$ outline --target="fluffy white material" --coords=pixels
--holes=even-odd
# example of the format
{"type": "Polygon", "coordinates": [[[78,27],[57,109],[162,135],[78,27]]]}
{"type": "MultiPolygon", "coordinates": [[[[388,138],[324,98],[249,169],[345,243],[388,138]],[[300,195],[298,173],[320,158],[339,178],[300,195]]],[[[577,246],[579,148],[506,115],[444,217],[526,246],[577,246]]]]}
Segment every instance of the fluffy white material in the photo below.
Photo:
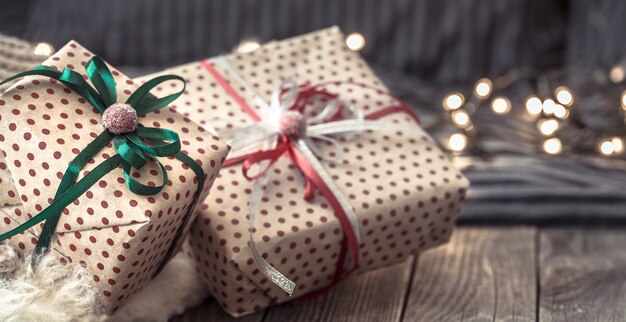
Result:
{"type": "Polygon", "coordinates": [[[134,296],[122,307],[115,312],[109,321],[123,322],[130,321],[162,321],[166,322],[172,316],[183,313],[186,309],[198,304],[208,296],[208,291],[199,278],[193,267],[192,261],[184,253],[179,253],[166,265],[161,273],[157,276],[143,289],[134,296]]]}
{"type": "Polygon", "coordinates": [[[200,282],[190,259],[181,252],[167,264],[161,273],[110,317],[103,314],[104,310],[89,274],[80,265],[70,264],[61,265],[53,255],[45,255],[34,269],[30,264],[31,257],[23,254],[15,248],[6,244],[0,244],[0,321],[120,321],[166,321],[174,315],[183,313],[187,308],[197,305],[209,295],[206,287],[200,282]]]}
{"type": "Polygon", "coordinates": [[[91,276],[79,265],[73,264],[62,264],[51,254],[42,257],[40,262],[34,269],[30,264],[32,256],[22,254],[15,248],[7,244],[0,244],[0,321],[104,321],[103,308],[99,303],[97,291],[92,284],[91,276]]]}

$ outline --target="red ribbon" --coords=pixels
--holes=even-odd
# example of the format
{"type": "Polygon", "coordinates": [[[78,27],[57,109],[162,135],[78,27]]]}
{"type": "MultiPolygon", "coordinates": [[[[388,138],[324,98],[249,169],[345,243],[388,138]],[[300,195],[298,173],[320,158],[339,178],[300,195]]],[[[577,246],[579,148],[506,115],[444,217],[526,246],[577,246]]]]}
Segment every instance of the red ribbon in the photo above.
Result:
{"type": "MultiPolygon", "coordinates": [[[[281,135],[274,149],[256,152],[228,159],[224,163],[223,167],[243,163],[243,175],[250,180],[258,179],[283,155],[289,157],[302,173],[305,180],[304,198],[309,201],[314,195],[314,187],[318,189],[329,203],[339,221],[343,231],[344,237],[336,266],[335,274],[330,284],[322,289],[306,294],[300,298],[310,298],[325,293],[333,287],[357,268],[360,260],[359,247],[355,233],[352,229],[349,219],[337,199],[308,161],[293,144],[289,136],[281,135]],[[263,161],[270,161],[267,166],[254,175],[248,173],[253,164],[257,164],[263,161]],[[351,269],[346,272],[345,265],[348,248],[353,253],[354,263],[351,269]]],[[[323,88],[330,85],[336,86],[345,84],[375,90],[377,94],[389,96],[394,99],[398,105],[388,107],[364,116],[370,120],[377,119],[390,114],[400,112],[408,113],[419,125],[419,118],[408,105],[388,92],[366,84],[350,81],[345,82],[326,82],[314,85],[299,85],[300,89],[298,96],[290,110],[303,111],[308,101],[315,98],[336,99],[338,95],[327,92],[323,88]]],[[[236,103],[256,122],[263,121],[256,113],[222,76],[209,61],[200,61],[201,65],[212,75],[217,82],[236,103]]],[[[341,117],[341,108],[335,113],[325,121],[334,121],[341,117]]]]}

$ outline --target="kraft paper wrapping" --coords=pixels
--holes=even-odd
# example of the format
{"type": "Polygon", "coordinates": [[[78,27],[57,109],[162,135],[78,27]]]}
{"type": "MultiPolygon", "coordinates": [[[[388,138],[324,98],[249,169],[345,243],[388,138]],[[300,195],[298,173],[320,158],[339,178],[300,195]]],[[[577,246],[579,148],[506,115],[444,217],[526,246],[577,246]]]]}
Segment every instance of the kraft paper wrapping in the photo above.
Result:
{"type": "MultiPolygon", "coordinates": [[[[357,273],[397,263],[410,255],[446,242],[450,236],[469,182],[451,164],[428,134],[407,114],[395,113],[380,119],[389,122],[415,126],[412,134],[393,131],[375,132],[362,132],[339,137],[339,145],[346,155],[338,162],[322,162],[340,190],[347,197],[357,214],[361,233],[360,253],[362,257],[357,273]]],[[[253,184],[245,179],[239,165],[223,169],[216,180],[215,190],[205,201],[184,250],[196,263],[197,269],[212,294],[226,311],[235,316],[245,315],[275,303],[290,301],[290,297],[266,279],[254,263],[248,244],[247,200],[253,184]]],[[[263,256],[277,269],[297,284],[293,298],[325,287],[332,279],[343,236],[340,225],[327,201],[318,193],[310,203],[303,199],[304,180],[300,172],[287,157],[282,157],[270,169],[270,182],[256,217],[254,237],[263,256]]],[[[335,27],[286,40],[270,42],[250,54],[231,54],[226,58],[252,90],[268,101],[273,90],[287,77],[297,75],[298,81],[313,84],[325,81],[357,81],[384,89],[384,86],[358,54],[348,49],[344,43],[344,35],[335,27]]],[[[187,91],[176,104],[176,109],[193,120],[223,132],[253,123],[251,119],[224,90],[199,61],[165,70],[183,76],[189,83],[187,91]]],[[[342,85],[326,87],[367,114],[391,105],[391,99],[371,90],[342,85]]],[[[208,60],[244,99],[252,96],[250,90],[217,64],[213,58],[208,60]]],[[[320,143],[325,153],[333,148],[320,143]]],[[[250,100],[247,105],[256,106],[250,100]]]]}
{"type": "MultiPolygon", "coordinates": [[[[197,177],[187,165],[172,157],[161,157],[160,161],[168,171],[169,181],[159,194],[151,196],[136,195],[127,189],[121,167],[111,172],[70,205],[64,209],[52,244],[61,261],[83,264],[93,276],[93,280],[108,303],[108,309],[113,310],[144,286],[151,278],[164,258],[188,209],[193,206],[193,196],[197,189],[197,177]]],[[[70,161],[103,130],[98,112],[81,97],[59,82],[43,77],[28,77],[19,81],[0,97],[0,148],[6,161],[0,162],[2,204],[7,205],[0,214],[0,231],[7,231],[35,215],[51,204],[57,187],[70,161]],[[10,187],[11,180],[16,184],[10,187]]],[[[177,132],[181,138],[182,150],[199,163],[207,175],[199,201],[205,199],[228,151],[228,146],[203,128],[177,112],[173,108],[167,107],[140,117],[139,123],[151,127],[163,127],[177,132]]],[[[61,70],[66,67],[84,74],[83,66],[93,55],[73,40],[43,63],[61,70]]],[[[144,184],[155,185],[161,182],[160,170],[154,162],[150,162],[132,175],[144,184]]],[[[25,250],[33,249],[43,223],[10,239],[10,242],[25,250]]],[[[139,86],[115,69],[111,69],[118,87],[118,101],[124,101],[139,86]]],[[[81,176],[117,152],[110,143],[95,156],[81,172],[81,176]]],[[[189,229],[194,214],[185,230],[189,229]]]]}

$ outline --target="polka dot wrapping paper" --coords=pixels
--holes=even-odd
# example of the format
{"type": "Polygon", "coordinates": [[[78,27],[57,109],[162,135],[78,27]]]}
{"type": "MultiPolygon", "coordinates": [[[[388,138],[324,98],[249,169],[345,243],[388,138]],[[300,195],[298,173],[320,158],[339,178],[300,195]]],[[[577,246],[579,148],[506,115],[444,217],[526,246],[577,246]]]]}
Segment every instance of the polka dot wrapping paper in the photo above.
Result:
{"type": "MultiPolygon", "coordinates": [[[[241,165],[233,165],[223,169],[216,180],[214,190],[204,203],[183,250],[196,262],[196,268],[209,290],[225,310],[235,316],[245,315],[275,303],[281,303],[326,287],[333,277],[343,237],[340,224],[327,200],[318,191],[312,200],[304,201],[303,194],[305,184],[302,174],[289,158],[281,157],[269,170],[270,177],[254,225],[253,235],[262,256],[273,266],[297,284],[292,298],[265,278],[254,262],[248,243],[247,203],[253,183],[243,177],[241,165]]],[[[410,134],[397,131],[367,131],[336,137],[344,155],[338,162],[321,161],[340,190],[347,198],[357,214],[361,238],[360,251],[361,260],[357,273],[403,261],[410,255],[445,242],[449,239],[469,182],[450,163],[433,141],[409,115],[400,112],[387,115],[381,120],[415,128],[410,134]]],[[[224,132],[250,124],[254,121],[246,114],[206,68],[207,63],[214,67],[243,98],[250,98],[254,92],[268,101],[273,90],[286,78],[297,74],[298,81],[314,84],[326,81],[357,81],[382,89],[386,88],[361,58],[345,46],[343,34],[335,27],[286,40],[269,42],[252,53],[227,55],[227,59],[248,86],[244,85],[217,64],[215,59],[187,64],[164,71],[181,75],[188,83],[187,91],[175,105],[177,110],[195,121],[224,132]]],[[[372,90],[343,85],[326,87],[329,91],[350,102],[366,114],[381,110],[391,104],[391,99],[372,90]]],[[[322,142],[318,145],[326,154],[335,148],[322,142]]],[[[162,96],[178,89],[163,88],[162,96]]],[[[254,102],[248,102],[251,107],[258,109],[254,102]]],[[[137,81],[150,79],[153,74],[137,81]]]]}
{"type": "MultiPolygon", "coordinates": [[[[121,167],[107,174],[81,196],[63,210],[53,241],[54,251],[61,261],[83,264],[93,276],[93,280],[110,310],[114,310],[149,281],[165,257],[189,208],[194,207],[193,196],[197,189],[198,179],[190,167],[173,157],[160,157],[160,161],[168,172],[169,178],[161,192],[150,196],[141,196],[128,190],[121,167]]],[[[0,161],[2,202],[5,206],[0,213],[0,232],[8,231],[34,216],[52,203],[56,189],[70,161],[102,131],[101,114],[78,94],[54,79],[38,76],[23,78],[0,97],[0,148],[5,159],[0,161]]],[[[228,151],[228,146],[203,128],[168,106],[140,117],[138,122],[144,126],[168,129],[180,134],[182,151],[198,163],[207,177],[199,200],[205,199],[228,151]]],[[[84,66],[93,55],[73,40],[43,63],[59,70],[67,67],[80,73],[86,78],[84,66]]],[[[149,162],[139,170],[134,170],[132,176],[141,183],[151,186],[162,184],[161,171],[155,162],[149,162]]],[[[9,242],[24,250],[32,249],[44,224],[40,224],[11,238],[9,242]]],[[[139,85],[111,67],[118,91],[118,101],[124,101],[139,85]]],[[[110,142],[81,170],[79,179],[103,161],[117,153],[110,142]]],[[[186,234],[196,214],[194,214],[185,229],[186,234]]]]}

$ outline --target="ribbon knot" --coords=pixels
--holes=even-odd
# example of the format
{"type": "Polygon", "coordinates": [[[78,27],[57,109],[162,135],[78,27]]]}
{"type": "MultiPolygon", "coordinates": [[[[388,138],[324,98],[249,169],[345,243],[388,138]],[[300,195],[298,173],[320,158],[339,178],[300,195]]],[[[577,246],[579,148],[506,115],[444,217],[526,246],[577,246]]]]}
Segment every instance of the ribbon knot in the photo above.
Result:
{"type": "MultiPolygon", "coordinates": [[[[287,154],[295,161],[292,143],[298,140],[304,140],[315,155],[321,159],[331,161],[337,161],[343,156],[343,152],[339,149],[336,140],[324,133],[319,131],[319,126],[328,122],[334,122],[342,118],[347,110],[350,114],[350,118],[363,121],[363,115],[355,108],[349,104],[339,99],[337,95],[320,88],[306,84],[298,85],[294,77],[289,77],[274,90],[269,104],[259,97],[255,97],[256,102],[266,113],[265,117],[256,124],[233,131],[227,134],[231,139],[232,151],[242,151],[261,143],[275,139],[276,143],[274,147],[257,153],[247,154],[244,159],[233,158],[225,165],[243,161],[243,175],[250,180],[255,180],[264,175],[267,171],[282,155],[287,154]],[[311,104],[315,100],[326,100],[328,104],[316,115],[305,117],[304,112],[307,104],[311,104]],[[324,141],[334,146],[333,152],[325,155],[313,139],[324,141]],[[255,174],[251,174],[251,168],[255,165],[259,165],[265,161],[269,161],[255,174]]],[[[305,175],[305,199],[310,200],[313,196],[313,184],[305,175]]],[[[341,132],[335,131],[329,134],[341,132]]]]}
{"type": "MultiPolygon", "coordinates": [[[[58,80],[81,96],[102,114],[103,131],[79,153],[70,163],[58,187],[52,204],[41,212],[12,230],[0,235],[0,241],[7,239],[43,221],[45,223],[35,248],[35,254],[41,254],[49,251],[51,241],[61,214],[62,209],[78,198],[89,188],[108,173],[122,165],[127,188],[138,195],[154,195],[160,192],[168,181],[168,173],[157,157],[173,156],[189,166],[198,178],[198,185],[191,204],[196,204],[204,184],[205,174],[203,170],[192,158],[181,152],[180,136],[175,132],[167,129],[145,127],[138,123],[138,118],[168,105],[180,96],[185,90],[185,80],[177,75],[164,75],[149,80],[134,91],[125,102],[118,102],[116,84],[111,72],[105,62],[95,55],[85,65],[87,76],[93,87],[79,73],[67,68],[62,71],[43,65],[29,71],[23,72],[2,81],[0,85],[15,79],[28,76],[44,76],[58,80]],[[132,169],[141,169],[148,162],[156,162],[161,170],[162,183],[158,185],[145,185],[132,178],[132,169]],[[81,170],[91,159],[112,140],[117,154],[103,161],[81,179],[76,181],[81,170]],[[160,98],[155,97],[148,92],[162,83],[170,80],[182,82],[183,88],[176,93],[160,98]]],[[[188,210],[166,255],[157,272],[161,269],[173,252],[194,209],[193,205],[188,210]]],[[[40,256],[33,256],[35,261],[40,256]]]]}
{"type": "Polygon", "coordinates": [[[120,134],[133,132],[137,129],[138,121],[138,116],[136,110],[128,104],[122,103],[115,103],[107,108],[102,115],[102,123],[104,128],[115,134],[120,134]]]}
{"type": "Polygon", "coordinates": [[[297,138],[304,137],[306,134],[306,121],[304,117],[301,112],[295,111],[286,111],[281,117],[279,124],[279,128],[282,133],[287,136],[297,138]]]}

